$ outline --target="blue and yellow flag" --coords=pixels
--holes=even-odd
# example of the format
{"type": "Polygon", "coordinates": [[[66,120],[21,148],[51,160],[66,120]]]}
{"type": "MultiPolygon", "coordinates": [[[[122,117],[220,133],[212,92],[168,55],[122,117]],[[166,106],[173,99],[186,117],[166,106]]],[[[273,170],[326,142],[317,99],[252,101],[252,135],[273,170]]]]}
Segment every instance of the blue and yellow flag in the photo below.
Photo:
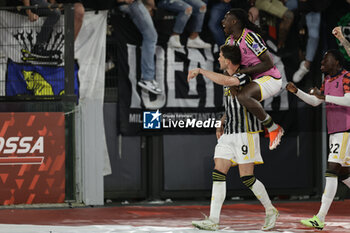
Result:
{"type": "MultiPolygon", "coordinates": [[[[36,65],[24,63],[16,63],[9,59],[7,65],[6,90],[6,96],[28,95],[43,96],[58,96],[64,94],[64,67],[62,66],[40,65],[36,65]]],[[[76,62],[74,70],[74,93],[79,96],[78,66],[76,62]]]]}

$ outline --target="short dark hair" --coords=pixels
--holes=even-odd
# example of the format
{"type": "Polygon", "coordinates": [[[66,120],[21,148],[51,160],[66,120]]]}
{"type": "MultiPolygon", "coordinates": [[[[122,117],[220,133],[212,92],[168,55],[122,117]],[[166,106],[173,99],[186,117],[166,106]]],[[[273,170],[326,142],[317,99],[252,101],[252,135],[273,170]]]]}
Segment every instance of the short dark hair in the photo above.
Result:
{"type": "Polygon", "coordinates": [[[338,61],[340,66],[343,67],[343,66],[345,62],[343,54],[338,50],[336,49],[332,49],[330,50],[329,50],[325,53],[327,54],[331,54],[334,58],[337,62],[338,61]]]}
{"type": "Polygon", "coordinates": [[[220,50],[225,58],[230,60],[232,63],[233,64],[240,64],[241,62],[241,55],[240,48],[238,46],[234,45],[222,45],[220,48],[220,50]]]}

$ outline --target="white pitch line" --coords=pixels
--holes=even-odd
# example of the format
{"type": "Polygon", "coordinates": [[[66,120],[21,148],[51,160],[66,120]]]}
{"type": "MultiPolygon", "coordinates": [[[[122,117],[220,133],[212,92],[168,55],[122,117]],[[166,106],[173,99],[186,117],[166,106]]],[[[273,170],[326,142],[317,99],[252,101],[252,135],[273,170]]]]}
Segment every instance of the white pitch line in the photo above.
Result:
{"type": "MultiPolygon", "coordinates": [[[[200,233],[209,231],[205,231],[187,227],[171,227],[173,228],[165,227],[145,226],[137,227],[126,225],[100,225],[78,226],[61,226],[41,225],[7,224],[0,224],[0,233],[83,233],[81,232],[88,233],[200,233]]],[[[260,230],[238,231],[232,230],[225,228],[215,232],[222,233],[263,233],[265,232],[260,230]]],[[[282,233],[280,232],[269,231],[269,233],[282,233]]],[[[293,233],[290,231],[284,231],[284,233],[293,233]]]]}

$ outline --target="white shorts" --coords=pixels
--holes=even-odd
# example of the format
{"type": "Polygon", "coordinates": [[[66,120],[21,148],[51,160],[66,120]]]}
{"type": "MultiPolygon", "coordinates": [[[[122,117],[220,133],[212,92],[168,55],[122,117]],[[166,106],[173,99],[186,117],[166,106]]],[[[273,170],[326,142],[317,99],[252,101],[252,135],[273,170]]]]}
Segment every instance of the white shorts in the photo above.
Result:
{"type": "Polygon", "coordinates": [[[262,101],[275,95],[281,90],[282,86],[282,78],[278,79],[276,79],[271,76],[263,76],[253,80],[253,81],[257,83],[260,87],[261,95],[261,100],[259,101],[262,101]]]}
{"type": "Polygon", "coordinates": [[[233,166],[240,164],[245,164],[249,163],[262,164],[263,162],[260,151],[259,133],[237,133],[235,134],[224,134],[219,138],[218,143],[215,148],[214,158],[220,158],[224,159],[231,160],[233,166]]]}
{"type": "Polygon", "coordinates": [[[335,133],[330,135],[329,140],[329,147],[330,151],[328,159],[328,162],[331,162],[340,164],[344,167],[350,167],[350,145],[349,141],[350,137],[348,132],[343,132],[339,133],[335,133]]]}

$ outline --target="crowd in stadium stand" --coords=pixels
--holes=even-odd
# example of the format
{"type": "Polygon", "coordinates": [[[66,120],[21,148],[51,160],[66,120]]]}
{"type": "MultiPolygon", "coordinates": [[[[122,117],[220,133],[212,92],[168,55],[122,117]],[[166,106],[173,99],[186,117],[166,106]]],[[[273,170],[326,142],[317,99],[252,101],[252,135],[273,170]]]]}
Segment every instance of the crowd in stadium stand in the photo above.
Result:
{"type": "MultiPolygon", "coordinates": [[[[166,35],[166,44],[170,47],[186,47],[205,48],[210,47],[208,43],[220,45],[224,44],[226,37],[223,31],[221,22],[228,10],[232,8],[241,8],[247,11],[251,21],[260,26],[264,40],[269,41],[268,45],[270,52],[279,57],[289,66],[287,73],[287,80],[310,87],[318,84],[313,77],[315,72],[309,70],[319,70],[320,62],[325,51],[332,49],[343,49],[340,43],[332,34],[333,27],[342,26],[345,39],[349,36],[346,29],[348,24],[346,16],[350,9],[350,1],[342,0],[331,1],[327,0],[318,1],[314,0],[275,0],[271,1],[259,0],[212,0],[208,1],[196,0],[136,0],[118,0],[116,8],[125,13],[125,8],[132,9],[136,7],[144,12],[148,11],[150,15],[135,16],[137,14],[128,12],[129,17],[140,31],[143,39],[141,46],[147,48],[147,57],[153,56],[155,45],[160,43],[160,34],[164,34],[161,27],[156,27],[159,20],[159,15],[169,14],[175,17],[172,27],[172,31],[166,35]],[[138,22],[149,23],[144,27],[140,27],[138,22]]],[[[142,53],[142,78],[139,83],[140,86],[156,94],[162,93],[157,83],[154,79],[154,68],[153,59],[146,59],[142,53]]],[[[343,52],[346,60],[350,61],[344,49],[343,52]]],[[[86,7],[94,7],[87,2],[86,7]]],[[[349,68],[348,61],[344,67],[349,68]]],[[[110,9],[111,5],[105,7],[110,9]]]]}
{"type": "MultiPolygon", "coordinates": [[[[75,8],[75,37],[77,37],[82,23],[85,10],[109,10],[127,15],[132,21],[142,35],[141,79],[137,84],[155,94],[160,94],[162,91],[155,79],[155,65],[153,57],[155,53],[156,44],[159,44],[159,35],[164,32],[160,31],[156,25],[159,20],[159,12],[171,15],[174,17],[171,33],[166,37],[168,47],[210,48],[211,44],[223,45],[226,38],[222,28],[221,21],[228,10],[232,8],[241,8],[247,11],[251,21],[260,26],[265,40],[273,43],[268,43],[269,51],[287,61],[291,56],[298,58],[289,63],[292,71],[287,74],[288,81],[292,80],[296,83],[301,82],[310,86],[315,85],[310,70],[319,70],[321,57],[328,49],[338,49],[342,50],[340,42],[333,37],[331,32],[335,26],[342,26],[345,38],[348,38],[348,24],[346,16],[350,9],[350,0],[344,0],[231,0],[111,0],[100,2],[90,0],[0,0],[0,6],[36,5],[44,6],[50,3],[73,3],[75,8]],[[296,56],[295,51],[299,51],[296,56]]],[[[29,20],[34,21],[41,16],[47,16],[44,27],[52,27],[61,13],[60,11],[43,10],[35,12],[26,10],[29,20]]],[[[45,44],[50,30],[41,30],[45,33],[39,33],[39,39],[34,47],[35,52],[44,53],[41,44],[45,44]]],[[[347,61],[345,67],[349,68],[348,62],[350,58],[342,49],[347,61]]]]}

